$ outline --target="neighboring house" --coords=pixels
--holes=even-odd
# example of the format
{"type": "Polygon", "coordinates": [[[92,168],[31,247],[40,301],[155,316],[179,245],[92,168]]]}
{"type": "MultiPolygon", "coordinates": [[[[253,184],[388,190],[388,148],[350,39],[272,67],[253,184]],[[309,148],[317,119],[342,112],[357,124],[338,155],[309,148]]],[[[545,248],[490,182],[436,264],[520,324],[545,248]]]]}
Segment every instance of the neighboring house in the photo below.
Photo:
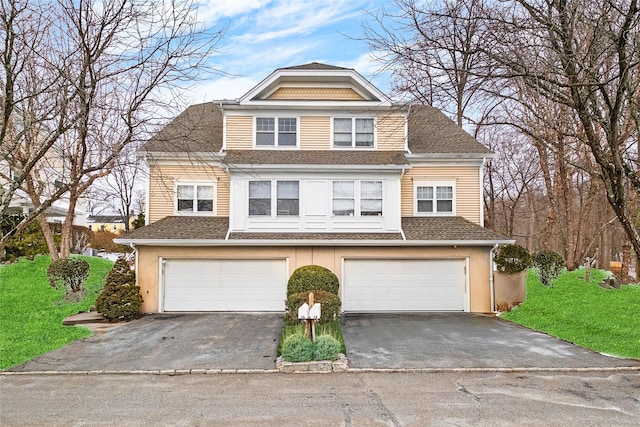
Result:
{"type": "MultiPolygon", "coordinates": [[[[125,224],[122,216],[114,215],[91,215],[87,217],[86,223],[89,229],[93,231],[106,231],[118,234],[125,231],[125,224]]],[[[129,230],[133,229],[134,215],[129,220],[129,230]]]]}
{"type": "MultiPolygon", "coordinates": [[[[15,215],[19,214],[26,215],[35,210],[34,205],[26,192],[18,188],[13,194],[6,213],[8,215],[15,215]]],[[[64,220],[69,209],[69,198],[64,196],[53,202],[51,206],[45,210],[48,222],[53,223],[62,223],[64,220]]],[[[13,179],[14,174],[7,164],[3,159],[0,163],[0,187],[8,184],[7,180],[2,178],[2,176],[8,176],[13,179]]],[[[85,226],[85,211],[78,207],[75,208],[73,220],[73,225],[85,226]]],[[[46,190],[48,193],[52,193],[57,189],[60,182],[58,179],[52,178],[46,190]]],[[[62,173],[58,170],[52,167],[47,167],[49,177],[53,176],[62,179],[62,173]]],[[[45,200],[46,194],[43,198],[45,200]]]]}
{"type": "Polygon", "coordinates": [[[191,106],[145,144],[142,150],[149,164],[148,225],[116,240],[137,247],[138,284],[141,288],[145,312],[194,311],[283,311],[288,277],[297,268],[311,263],[327,267],[339,277],[343,312],[444,311],[492,312],[492,248],[513,241],[483,227],[482,188],[484,163],[493,154],[434,107],[396,105],[355,70],[314,63],[276,70],[237,101],[222,101],[191,106]]]}

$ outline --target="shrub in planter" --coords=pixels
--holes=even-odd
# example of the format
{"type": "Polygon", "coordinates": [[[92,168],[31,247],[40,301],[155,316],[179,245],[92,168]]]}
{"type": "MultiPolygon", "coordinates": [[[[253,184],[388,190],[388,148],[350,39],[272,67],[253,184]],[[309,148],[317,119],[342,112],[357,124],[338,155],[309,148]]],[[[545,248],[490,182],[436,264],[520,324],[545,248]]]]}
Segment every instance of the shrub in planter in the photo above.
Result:
{"type": "Polygon", "coordinates": [[[66,258],[54,261],[50,264],[47,270],[47,275],[50,285],[57,289],[64,289],[68,296],[76,294],[80,299],[85,291],[85,284],[89,274],[90,266],[86,260],[78,258],[66,258]]]}
{"type": "Polygon", "coordinates": [[[140,289],[135,283],[135,274],[123,258],[119,258],[114,265],[107,277],[106,283],[103,291],[96,301],[96,305],[97,311],[104,315],[107,320],[112,321],[122,320],[127,321],[140,317],[141,313],[141,308],[143,300],[140,294],[140,289]]]}
{"type": "Polygon", "coordinates": [[[314,346],[313,342],[301,334],[292,334],[284,340],[281,354],[284,359],[290,362],[305,362],[313,360],[314,352],[314,346]]]}
{"type": "Polygon", "coordinates": [[[515,274],[525,270],[530,267],[532,262],[530,254],[528,250],[518,245],[504,245],[499,247],[495,255],[494,260],[498,271],[509,274],[515,274]]]}
{"type": "Polygon", "coordinates": [[[565,267],[565,260],[561,255],[553,251],[539,251],[533,255],[533,265],[539,275],[541,281],[546,287],[557,278],[565,267]]]}
{"type": "MultiPolygon", "coordinates": [[[[341,305],[341,301],[338,296],[330,292],[319,290],[314,290],[314,301],[321,304],[321,316],[317,323],[323,324],[331,321],[335,319],[339,313],[341,305]]],[[[301,305],[308,302],[309,293],[313,291],[307,291],[305,292],[295,293],[289,296],[286,301],[286,313],[284,319],[286,324],[295,324],[301,322],[298,318],[298,310],[301,305]]]]}
{"type": "Polygon", "coordinates": [[[317,265],[309,265],[297,268],[288,280],[287,296],[297,293],[308,291],[321,290],[336,294],[338,293],[339,283],[337,276],[328,269],[317,265]]]}
{"type": "Polygon", "coordinates": [[[341,345],[337,339],[330,335],[322,335],[316,338],[314,360],[337,360],[339,357],[341,345]]]}

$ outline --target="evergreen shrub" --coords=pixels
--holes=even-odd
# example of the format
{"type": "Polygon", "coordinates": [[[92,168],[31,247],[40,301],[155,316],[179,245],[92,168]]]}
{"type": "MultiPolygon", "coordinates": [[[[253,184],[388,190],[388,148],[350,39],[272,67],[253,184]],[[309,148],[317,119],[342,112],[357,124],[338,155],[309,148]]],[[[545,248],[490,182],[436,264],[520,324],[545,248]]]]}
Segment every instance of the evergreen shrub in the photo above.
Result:
{"type": "Polygon", "coordinates": [[[314,346],[313,342],[301,334],[293,334],[285,338],[282,347],[282,357],[289,362],[305,362],[313,360],[314,354],[314,346]]]}
{"type": "Polygon", "coordinates": [[[97,311],[104,315],[105,318],[110,321],[125,321],[132,320],[141,316],[141,309],[143,301],[139,288],[135,283],[135,272],[131,270],[128,264],[123,258],[119,258],[114,265],[107,277],[105,286],[103,291],[97,299],[96,304],[97,311]]]}
{"type": "Polygon", "coordinates": [[[330,335],[321,335],[316,338],[315,347],[314,360],[329,360],[333,361],[338,359],[340,354],[341,346],[340,342],[337,339],[330,335]]]}
{"type": "Polygon", "coordinates": [[[495,255],[494,260],[498,271],[508,274],[516,274],[527,269],[527,268],[531,267],[532,260],[531,255],[528,250],[518,245],[508,244],[510,245],[504,245],[499,247],[495,255]]]}
{"type": "Polygon", "coordinates": [[[313,291],[320,290],[329,292],[337,295],[339,287],[339,282],[337,276],[327,268],[316,265],[306,265],[295,270],[288,281],[287,296],[298,293],[308,291],[313,291]]]}

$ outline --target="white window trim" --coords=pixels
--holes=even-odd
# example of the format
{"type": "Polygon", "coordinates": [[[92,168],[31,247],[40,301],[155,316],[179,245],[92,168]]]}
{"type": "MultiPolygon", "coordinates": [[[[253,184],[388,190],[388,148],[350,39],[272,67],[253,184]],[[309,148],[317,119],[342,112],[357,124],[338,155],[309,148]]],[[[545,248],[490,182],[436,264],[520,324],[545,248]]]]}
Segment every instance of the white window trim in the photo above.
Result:
{"type": "Polygon", "coordinates": [[[250,218],[300,218],[302,215],[302,202],[301,198],[302,188],[301,180],[297,179],[281,178],[276,179],[252,179],[247,181],[247,194],[246,192],[247,208],[246,215],[250,218]],[[269,181],[271,184],[271,195],[270,199],[271,207],[271,215],[249,215],[249,202],[250,198],[249,189],[249,182],[259,182],[261,181],[269,181]],[[278,182],[288,182],[293,181],[298,182],[298,215],[278,215],[277,210],[277,200],[278,202],[277,185],[278,182]]]}
{"type": "MultiPolygon", "coordinates": [[[[217,183],[213,181],[174,181],[174,190],[173,194],[174,198],[174,214],[177,216],[217,216],[217,183]],[[196,187],[199,186],[213,186],[213,209],[211,212],[203,211],[199,211],[195,210],[197,205],[194,203],[194,209],[192,212],[180,211],[178,209],[178,198],[177,189],[179,185],[188,185],[196,187]]],[[[197,194],[197,188],[194,193],[195,197],[197,194]]],[[[194,201],[195,203],[196,199],[194,196],[194,201]]]]}
{"type": "Polygon", "coordinates": [[[330,149],[341,150],[356,150],[360,151],[365,150],[372,150],[377,149],[377,118],[372,116],[330,116],[330,149]],[[348,118],[352,120],[352,145],[349,147],[338,147],[334,145],[334,119],[338,119],[341,118],[348,118]],[[359,147],[355,145],[356,133],[356,119],[373,119],[373,137],[374,141],[372,146],[365,146],[359,147]]]}
{"type": "Polygon", "coordinates": [[[292,115],[277,115],[261,114],[253,116],[252,145],[254,149],[262,149],[271,150],[275,149],[284,150],[288,149],[293,150],[300,148],[300,116],[292,115]],[[286,145],[282,146],[278,145],[278,118],[286,119],[296,119],[296,146],[291,146],[286,145]],[[257,135],[257,118],[274,118],[274,145],[256,145],[257,135]]]}
{"type": "Polygon", "coordinates": [[[457,193],[455,181],[432,181],[414,181],[413,194],[414,216],[456,216],[456,197],[457,193]],[[452,197],[452,212],[439,212],[435,211],[437,208],[437,200],[435,197],[437,186],[448,186],[452,187],[453,194],[452,197]],[[434,212],[419,212],[418,209],[417,187],[433,187],[434,190],[434,212]]]}
{"type": "Polygon", "coordinates": [[[336,179],[330,181],[330,185],[331,193],[330,191],[331,205],[331,217],[334,218],[383,218],[385,209],[385,186],[383,180],[369,179],[336,179]],[[354,182],[354,216],[346,215],[335,215],[334,212],[333,182],[354,182]],[[361,182],[382,182],[382,193],[381,197],[382,205],[382,210],[381,215],[362,215],[361,208],[362,195],[361,190],[361,182]]]}

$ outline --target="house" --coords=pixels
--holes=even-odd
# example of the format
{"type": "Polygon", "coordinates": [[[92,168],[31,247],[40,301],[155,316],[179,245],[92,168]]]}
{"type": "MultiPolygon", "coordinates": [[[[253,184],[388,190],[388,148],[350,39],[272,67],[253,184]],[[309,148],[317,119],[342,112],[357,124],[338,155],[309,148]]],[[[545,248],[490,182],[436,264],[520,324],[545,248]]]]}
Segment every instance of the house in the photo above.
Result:
{"type": "MultiPolygon", "coordinates": [[[[87,226],[91,231],[107,231],[113,233],[119,234],[125,231],[125,225],[123,217],[119,215],[89,215],[86,220],[87,226]]],[[[129,219],[129,229],[133,229],[133,223],[135,220],[135,216],[131,216],[129,219]]]]}
{"type": "Polygon", "coordinates": [[[396,104],[353,69],[313,63],[275,70],[240,99],[192,105],[147,142],[142,151],[149,166],[147,225],[115,241],[136,247],[138,279],[147,312],[198,311],[283,311],[288,277],[298,267],[311,264],[327,267],[339,277],[343,312],[448,311],[485,312],[493,311],[492,248],[512,241],[483,227],[482,197],[483,165],[493,154],[435,108],[396,104]]]}

